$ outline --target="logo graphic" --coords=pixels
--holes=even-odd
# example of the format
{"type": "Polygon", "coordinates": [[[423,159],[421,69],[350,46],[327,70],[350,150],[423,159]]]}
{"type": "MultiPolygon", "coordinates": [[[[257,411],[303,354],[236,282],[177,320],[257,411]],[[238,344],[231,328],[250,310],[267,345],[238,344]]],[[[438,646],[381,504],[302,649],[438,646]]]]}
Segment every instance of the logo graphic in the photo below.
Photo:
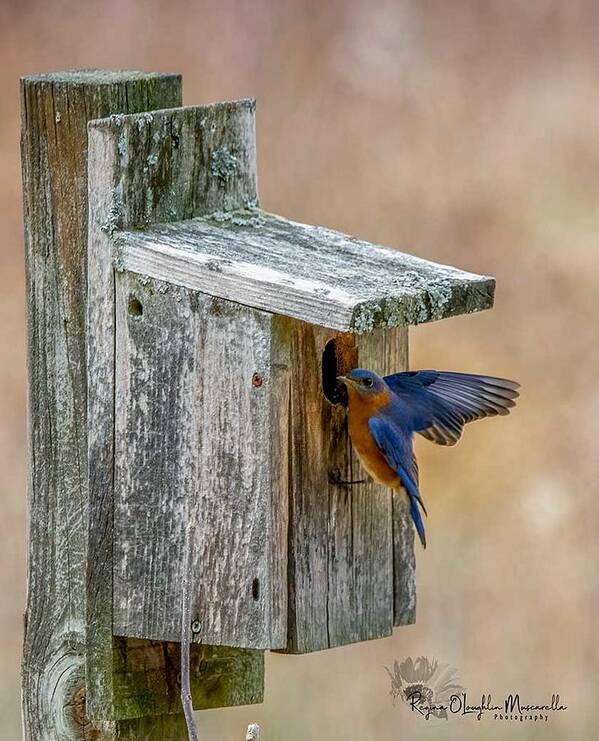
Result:
{"type": "Polygon", "coordinates": [[[421,711],[425,715],[447,720],[448,716],[447,710],[452,697],[464,693],[464,687],[460,685],[457,669],[447,664],[441,664],[435,659],[431,660],[422,656],[413,661],[410,656],[400,663],[396,659],[392,672],[387,666],[385,668],[391,680],[391,688],[390,692],[394,703],[398,697],[412,709],[421,711]]]}
{"type": "Polygon", "coordinates": [[[517,691],[512,691],[505,695],[501,702],[495,701],[490,691],[477,695],[475,702],[470,699],[466,690],[460,683],[457,670],[452,666],[421,656],[414,661],[410,656],[400,663],[396,659],[392,670],[385,668],[391,680],[390,694],[394,704],[398,698],[409,707],[410,711],[427,720],[432,719],[447,720],[449,716],[466,717],[479,721],[486,717],[501,722],[548,722],[552,715],[565,711],[569,708],[561,700],[559,693],[553,693],[550,700],[530,702],[517,691]]]}

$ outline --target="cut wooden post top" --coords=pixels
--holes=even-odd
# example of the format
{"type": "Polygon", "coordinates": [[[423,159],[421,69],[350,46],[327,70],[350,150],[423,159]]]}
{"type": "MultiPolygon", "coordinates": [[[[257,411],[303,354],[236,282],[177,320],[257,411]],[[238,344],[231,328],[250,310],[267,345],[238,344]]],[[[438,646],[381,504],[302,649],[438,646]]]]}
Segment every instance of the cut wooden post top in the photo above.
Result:
{"type": "Polygon", "coordinates": [[[130,83],[139,80],[147,82],[153,79],[162,80],[166,78],[180,79],[181,75],[177,73],[146,72],[137,70],[118,70],[96,69],[77,69],[28,75],[22,78],[24,81],[33,83],[40,82],[56,83],[83,84],[94,86],[105,84],[112,85],[119,83],[130,83]]]}
{"type": "Polygon", "coordinates": [[[413,325],[490,308],[493,303],[495,280],[490,277],[477,275],[363,241],[327,228],[301,224],[253,208],[235,212],[218,212],[206,217],[155,225],[146,230],[115,233],[115,267],[127,270],[271,312],[342,331],[362,333],[381,327],[413,325]]]}

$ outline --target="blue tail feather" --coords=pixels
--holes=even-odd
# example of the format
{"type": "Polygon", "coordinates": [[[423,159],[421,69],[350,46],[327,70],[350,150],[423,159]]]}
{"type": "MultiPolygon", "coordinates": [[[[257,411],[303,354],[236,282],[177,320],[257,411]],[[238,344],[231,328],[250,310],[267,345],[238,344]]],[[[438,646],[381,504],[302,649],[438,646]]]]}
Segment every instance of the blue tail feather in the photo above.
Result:
{"type": "Polygon", "coordinates": [[[426,515],[426,510],[417,485],[418,473],[413,454],[411,435],[406,433],[400,426],[391,422],[381,415],[371,417],[368,424],[370,431],[377,446],[389,464],[397,473],[401,483],[409,498],[411,515],[422,545],[426,548],[425,530],[421,516],[420,507],[426,515]]]}
{"type": "Polygon", "coordinates": [[[410,512],[419,537],[423,547],[426,548],[426,539],[425,530],[417,500],[412,496],[408,494],[410,503],[410,512]]]}
{"type": "Polygon", "coordinates": [[[420,511],[420,506],[426,515],[426,509],[420,495],[418,488],[406,470],[400,466],[399,471],[400,479],[403,484],[410,501],[410,513],[424,549],[426,546],[426,539],[425,530],[420,511]]]}

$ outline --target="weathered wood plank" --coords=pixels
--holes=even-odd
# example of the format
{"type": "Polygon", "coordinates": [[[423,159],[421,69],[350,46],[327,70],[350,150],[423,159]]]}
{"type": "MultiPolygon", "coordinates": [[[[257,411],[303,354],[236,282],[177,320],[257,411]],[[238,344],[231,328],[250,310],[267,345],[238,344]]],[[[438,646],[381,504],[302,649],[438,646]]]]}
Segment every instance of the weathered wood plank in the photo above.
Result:
{"type": "Polygon", "coordinates": [[[412,325],[490,308],[493,302],[495,279],[470,273],[365,242],[329,229],[301,224],[255,210],[248,210],[235,214],[214,214],[211,218],[190,220],[182,223],[159,224],[146,231],[125,232],[117,235],[119,261],[127,269],[251,306],[341,331],[368,332],[376,328],[412,325]]]}
{"type": "Polygon", "coordinates": [[[393,491],[393,536],[394,558],[393,570],[394,586],[394,618],[393,622],[394,626],[408,625],[416,623],[416,606],[417,602],[416,581],[416,568],[414,546],[414,527],[409,512],[409,505],[405,493],[393,491]]]}
{"type": "Polygon", "coordinates": [[[194,617],[202,624],[201,639],[207,643],[250,648],[284,647],[286,640],[287,425],[288,353],[282,318],[164,283],[143,281],[128,272],[117,274],[116,443],[114,517],[114,632],[120,635],[176,640],[180,633],[184,541],[190,513],[196,507],[199,515],[193,561],[192,605],[194,617]]]}
{"type": "MultiPolygon", "coordinates": [[[[180,689],[180,642],[153,642],[135,639],[118,638],[114,645],[114,672],[116,713],[120,719],[133,719],[148,716],[177,714],[181,712],[180,689]]],[[[193,644],[191,648],[191,670],[192,692],[195,709],[244,705],[263,702],[264,652],[193,644]]]]}
{"type": "MultiPolygon", "coordinates": [[[[377,485],[372,495],[379,497],[379,507],[385,499],[386,512],[388,516],[388,507],[392,506],[393,580],[393,626],[413,624],[416,618],[416,587],[414,541],[414,528],[409,512],[407,497],[403,492],[391,492],[377,485]],[[386,498],[392,495],[392,502],[386,498]]],[[[358,343],[359,353],[359,367],[372,369],[381,376],[408,369],[408,355],[409,349],[407,328],[399,328],[392,331],[378,331],[360,338],[358,343]]],[[[353,450],[351,470],[353,478],[361,478],[364,473],[353,450]]],[[[366,579],[378,579],[381,575],[367,573],[363,575],[366,579]]],[[[365,487],[374,486],[372,482],[365,487]]]]}
{"type": "Polygon", "coordinates": [[[175,108],[128,116],[118,115],[90,122],[90,137],[95,140],[104,137],[110,144],[113,159],[113,208],[101,224],[109,234],[115,230],[147,227],[156,223],[177,222],[203,215],[257,206],[255,132],[255,101],[246,99],[200,107],[175,108]]]}
{"type": "Polygon", "coordinates": [[[335,383],[335,376],[360,365],[384,374],[407,367],[407,328],[401,328],[362,335],[341,334],[294,321],[291,350],[290,461],[289,587],[289,652],[301,653],[389,635],[393,629],[395,611],[404,615],[404,623],[414,618],[408,602],[413,599],[413,536],[406,523],[407,513],[398,508],[394,516],[391,491],[371,481],[356,485],[342,483],[365,477],[349,443],[345,408],[340,404],[332,406],[323,395],[322,389],[336,402],[340,401],[335,383]],[[331,340],[336,345],[333,356],[328,351],[331,340]]]}
{"type": "Polygon", "coordinates": [[[115,322],[114,309],[115,289],[112,234],[116,228],[132,228],[160,221],[187,219],[213,211],[244,207],[256,203],[254,123],[254,105],[251,100],[192,109],[165,110],[133,116],[119,115],[90,123],[89,232],[89,337],[90,429],[94,431],[89,440],[90,477],[90,543],[93,547],[88,578],[88,619],[93,630],[88,649],[88,678],[91,694],[89,708],[94,718],[114,718],[119,705],[112,673],[113,521],[114,414],[115,322]]]}
{"type": "Polygon", "coordinates": [[[48,739],[81,739],[84,733],[85,715],[79,712],[84,694],[84,667],[86,648],[85,603],[85,572],[87,497],[86,376],[85,315],[86,295],[87,177],[87,120],[120,112],[132,112],[180,104],[180,80],[179,76],[128,72],[83,71],[34,76],[22,79],[22,159],[27,285],[29,450],[28,491],[29,533],[28,584],[23,663],[23,718],[25,737],[37,741],[48,739]]]}

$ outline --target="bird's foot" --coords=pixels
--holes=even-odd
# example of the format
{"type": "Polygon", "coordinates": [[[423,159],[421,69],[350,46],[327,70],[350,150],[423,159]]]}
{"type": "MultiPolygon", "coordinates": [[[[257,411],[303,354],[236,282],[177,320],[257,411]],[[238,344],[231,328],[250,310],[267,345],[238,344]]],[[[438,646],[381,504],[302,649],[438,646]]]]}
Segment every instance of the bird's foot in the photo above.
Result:
{"type": "Polygon", "coordinates": [[[367,483],[367,479],[362,479],[350,481],[344,480],[341,479],[338,474],[329,473],[329,482],[334,485],[343,486],[351,486],[356,485],[363,484],[367,483]]]}

